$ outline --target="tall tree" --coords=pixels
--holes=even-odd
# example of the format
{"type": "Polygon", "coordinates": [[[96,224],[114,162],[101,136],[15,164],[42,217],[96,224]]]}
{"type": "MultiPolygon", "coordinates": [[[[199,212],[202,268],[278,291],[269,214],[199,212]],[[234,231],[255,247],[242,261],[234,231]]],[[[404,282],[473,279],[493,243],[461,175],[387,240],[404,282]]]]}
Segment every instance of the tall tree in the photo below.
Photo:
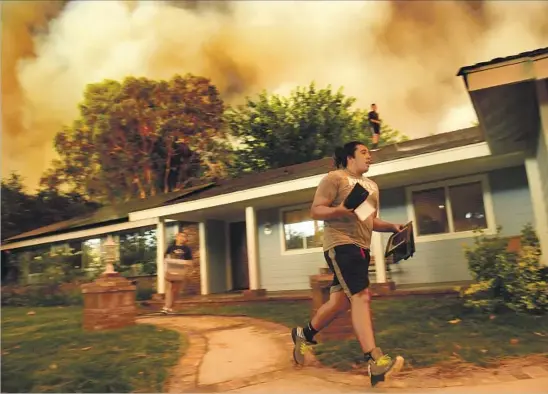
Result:
{"type": "MultiPolygon", "coordinates": [[[[234,157],[233,172],[237,173],[257,171],[302,163],[332,155],[334,147],[352,139],[357,139],[366,143],[370,143],[371,135],[367,121],[366,111],[352,109],[356,99],[344,95],[341,88],[335,92],[330,87],[318,89],[313,82],[307,87],[299,87],[287,97],[263,92],[255,99],[248,98],[245,104],[227,110],[225,119],[232,135],[238,142],[234,157]]],[[[398,132],[386,126],[387,133],[381,140],[382,145],[402,138],[398,132]]]]}
{"type": "Polygon", "coordinates": [[[98,204],[89,201],[79,194],[73,193],[63,193],[56,189],[43,189],[34,194],[29,194],[23,186],[21,177],[16,173],[12,173],[8,178],[1,181],[1,201],[2,209],[1,213],[2,239],[6,239],[24,232],[78,216],[86,214],[98,208],[98,204]]]}
{"type": "Polygon", "coordinates": [[[69,184],[73,190],[84,190],[89,196],[104,196],[110,201],[127,200],[134,197],[143,198],[183,188],[198,177],[216,178],[224,176],[226,169],[225,154],[228,150],[223,121],[224,105],[216,88],[206,78],[190,75],[183,77],[177,75],[168,81],[156,81],[143,78],[128,77],[121,82],[109,80],[88,86],[84,94],[84,99],[80,106],[80,117],[68,128],[59,133],[56,139],[56,148],[61,158],[43,178],[43,185],[69,184]]]}

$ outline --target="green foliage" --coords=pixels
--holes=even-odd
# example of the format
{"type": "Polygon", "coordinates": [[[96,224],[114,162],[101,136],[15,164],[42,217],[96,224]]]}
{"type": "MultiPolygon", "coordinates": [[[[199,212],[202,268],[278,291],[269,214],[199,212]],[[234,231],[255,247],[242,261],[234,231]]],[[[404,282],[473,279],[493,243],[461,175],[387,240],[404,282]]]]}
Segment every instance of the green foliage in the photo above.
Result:
{"type": "Polygon", "coordinates": [[[27,286],[10,285],[2,287],[2,297],[1,302],[2,306],[30,307],[55,306],[75,306],[83,304],[83,297],[80,287],[75,287],[61,286],[35,285],[27,286]]]}
{"type": "Polygon", "coordinates": [[[541,266],[540,258],[541,252],[539,242],[531,225],[526,225],[521,232],[521,247],[518,253],[508,251],[508,242],[500,236],[500,227],[495,237],[488,237],[481,234],[476,238],[472,247],[466,248],[465,253],[473,277],[476,282],[468,288],[461,291],[461,295],[465,301],[465,305],[474,308],[494,312],[509,308],[515,312],[544,313],[548,311],[548,280],[545,267],[541,266]]]}
{"type": "MultiPolygon", "coordinates": [[[[367,144],[372,140],[367,117],[367,111],[351,109],[355,102],[355,98],[345,96],[340,88],[336,93],[330,86],[318,89],[313,82],[309,86],[296,88],[288,97],[268,93],[264,91],[256,98],[248,98],[245,105],[227,109],[225,119],[228,129],[237,142],[232,170],[234,174],[258,171],[292,165],[327,157],[332,155],[336,146],[341,145],[351,140],[359,140],[367,144]]],[[[399,133],[384,125],[381,145],[398,140],[399,133]]]]}
{"type": "Polygon", "coordinates": [[[78,193],[64,193],[56,189],[44,189],[33,195],[28,193],[23,185],[21,176],[16,173],[11,173],[9,177],[1,180],[1,227],[3,240],[30,230],[77,216],[86,214],[98,208],[98,204],[91,202],[78,193]]]}
{"type": "Polygon", "coordinates": [[[142,228],[119,234],[120,261],[115,266],[116,271],[128,276],[147,275],[156,274],[157,265],[156,264],[156,229],[142,228]]]}
{"type": "Polygon", "coordinates": [[[53,162],[53,166],[42,178],[43,185],[65,185],[76,191],[83,192],[95,198],[111,201],[124,201],[134,197],[145,198],[158,194],[181,189],[200,176],[213,178],[223,176],[225,172],[224,155],[227,145],[222,119],[224,106],[216,88],[206,78],[189,75],[182,77],[177,75],[169,80],[156,81],[145,78],[128,77],[121,82],[109,80],[87,86],[80,107],[80,117],[56,136],[55,147],[61,159],[53,162]]]}
{"type": "MultiPolygon", "coordinates": [[[[75,193],[64,193],[54,188],[42,189],[36,194],[29,194],[23,186],[21,177],[16,173],[12,173],[8,178],[1,181],[1,235],[4,240],[31,230],[54,223],[59,222],[90,213],[100,206],[75,193]]],[[[13,280],[17,275],[19,270],[16,259],[12,258],[11,252],[2,252],[2,280],[13,280]]]]}

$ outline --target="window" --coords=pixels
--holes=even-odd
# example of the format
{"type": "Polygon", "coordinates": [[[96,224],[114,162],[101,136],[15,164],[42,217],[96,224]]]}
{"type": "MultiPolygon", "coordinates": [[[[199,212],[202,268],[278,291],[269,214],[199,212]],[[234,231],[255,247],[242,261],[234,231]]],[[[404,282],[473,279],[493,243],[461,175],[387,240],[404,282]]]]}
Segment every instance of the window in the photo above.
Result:
{"type": "Polygon", "coordinates": [[[462,236],[472,232],[476,229],[491,230],[494,226],[490,222],[493,216],[487,181],[487,177],[481,176],[466,179],[454,180],[408,189],[408,199],[410,203],[410,217],[414,218],[416,235],[431,238],[438,236],[443,239],[448,235],[462,236]]]}
{"type": "Polygon", "coordinates": [[[323,235],[324,225],[323,221],[318,221],[311,219],[309,211],[309,207],[301,207],[297,208],[293,208],[282,211],[283,234],[282,232],[283,242],[283,251],[294,251],[321,248],[323,241],[323,235]]]}

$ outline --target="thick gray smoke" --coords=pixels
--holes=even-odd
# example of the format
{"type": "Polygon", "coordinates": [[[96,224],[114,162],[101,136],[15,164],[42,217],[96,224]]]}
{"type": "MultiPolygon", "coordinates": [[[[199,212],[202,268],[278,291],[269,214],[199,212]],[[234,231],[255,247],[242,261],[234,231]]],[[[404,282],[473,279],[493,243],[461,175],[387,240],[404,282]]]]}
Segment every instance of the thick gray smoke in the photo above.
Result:
{"type": "Polygon", "coordinates": [[[77,104],[86,85],[106,78],[121,79],[128,75],[168,79],[175,73],[193,73],[210,77],[230,104],[264,89],[285,94],[296,86],[316,81],[318,85],[344,86],[345,92],[358,98],[358,105],[364,108],[375,102],[384,121],[413,138],[469,126],[476,119],[462,83],[455,75],[459,67],[544,46],[548,40],[548,3],[497,1],[474,2],[370,1],[265,1],[205,2],[189,1],[82,1],[66,3],[41,2],[40,8],[29,8],[28,2],[13,2],[8,20],[5,6],[3,13],[3,39],[6,44],[6,30],[17,32],[17,42],[27,43],[24,50],[8,50],[3,46],[3,85],[11,86],[10,95],[3,94],[2,176],[15,169],[26,177],[28,185],[33,188],[53,157],[52,140],[57,131],[77,115],[77,104]],[[52,18],[44,34],[38,29],[22,28],[43,20],[48,15],[52,18]],[[34,42],[29,38],[34,31],[34,42]]]}

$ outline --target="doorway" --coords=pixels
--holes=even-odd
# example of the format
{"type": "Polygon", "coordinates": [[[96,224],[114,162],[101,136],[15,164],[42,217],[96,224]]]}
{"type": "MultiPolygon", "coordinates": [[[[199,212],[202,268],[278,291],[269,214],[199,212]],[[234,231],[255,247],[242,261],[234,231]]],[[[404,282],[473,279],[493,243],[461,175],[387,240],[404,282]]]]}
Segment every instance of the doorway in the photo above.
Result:
{"type": "Polygon", "coordinates": [[[248,258],[247,248],[246,225],[246,221],[241,222],[234,222],[229,224],[230,252],[230,258],[232,273],[232,289],[236,291],[249,289],[249,281],[248,258]]]}

